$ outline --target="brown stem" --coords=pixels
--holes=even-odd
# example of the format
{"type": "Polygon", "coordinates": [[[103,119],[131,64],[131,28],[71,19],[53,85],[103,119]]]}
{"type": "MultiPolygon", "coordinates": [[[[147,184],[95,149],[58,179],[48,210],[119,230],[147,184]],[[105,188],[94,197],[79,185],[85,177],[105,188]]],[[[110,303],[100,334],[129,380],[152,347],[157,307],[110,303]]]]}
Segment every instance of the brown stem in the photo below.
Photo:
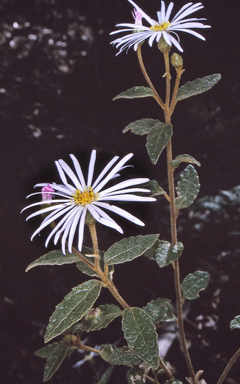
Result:
{"type": "Polygon", "coordinates": [[[149,86],[153,92],[155,96],[154,96],[156,100],[163,110],[165,107],[165,106],[161,98],[158,94],[149,77],[147,73],[142,59],[141,48],[141,44],[139,44],[137,50],[137,55],[140,67],[145,78],[149,86]]]}
{"type": "Polygon", "coordinates": [[[169,370],[167,366],[161,358],[160,356],[159,358],[160,366],[165,372],[171,380],[174,380],[174,377],[170,370],[169,370]]]}
{"type": "Polygon", "coordinates": [[[217,383],[218,384],[222,384],[228,373],[232,367],[233,365],[237,360],[240,356],[240,349],[237,350],[237,351],[232,357],[229,361],[222,374],[220,378],[217,383]]]}
{"type": "Polygon", "coordinates": [[[175,83],[174,90],[172,96],[172,98],[170,106],[170,115],[172,115],[174,110],[177,103],[176,98],[180,83],[182,73],[185,71],[181,69],[183,68],[177,67],[179,68],[176,68],[177,75],[175,83]]]}
{"type": "Polygon", "coordinates": [[[166,83],[166,94],[165,113],[169,110],[170,96],[170,83],[171,77],[170,73],[169,56],[169,50],[163,52],[165,65],[166,73],[165,71],[166,83]]]}

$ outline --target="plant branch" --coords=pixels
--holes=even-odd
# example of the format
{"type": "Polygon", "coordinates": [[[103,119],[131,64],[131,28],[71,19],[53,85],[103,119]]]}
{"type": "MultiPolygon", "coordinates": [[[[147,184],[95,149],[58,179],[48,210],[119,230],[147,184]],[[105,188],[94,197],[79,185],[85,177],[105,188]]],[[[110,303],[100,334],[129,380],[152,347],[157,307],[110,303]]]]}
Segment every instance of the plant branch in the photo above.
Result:
{"type": "Polygon", "coordinates": [[[229,361],[222,374],[217,383],[218,384],[222,384],[228,373],[232,367],[233,365],[237,360],[240,356],[240,349],[237,350],[237,351],[232,357],[229,361]]]}

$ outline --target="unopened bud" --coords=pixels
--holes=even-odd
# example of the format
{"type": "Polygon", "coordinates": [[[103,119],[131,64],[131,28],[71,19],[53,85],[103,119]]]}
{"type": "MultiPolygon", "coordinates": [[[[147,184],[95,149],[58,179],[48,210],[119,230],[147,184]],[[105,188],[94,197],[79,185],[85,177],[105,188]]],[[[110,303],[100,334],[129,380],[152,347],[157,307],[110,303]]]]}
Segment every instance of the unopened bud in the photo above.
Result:
{"type": "Polygon", "coordinates": [[[54,189],[50,187],[49,183],[47,186],[43,187],[41,191],[42,197],[42,201],[50,201],[52,200],[52,196],[54,192],[54,189]]]}
{"type": "Polygon", "coordinates": [[[85,220],[85,224],[89,226],[93,225],[93,223],[94,225],[96,221],[89,211],[88,210],[86,216],[85,220]]]}
{"type": "Polygon", "coordinates": [[[174,68],[178,68],[182,69],[183,65],[183,60],[182,56],[177,53],[173,53],[171,57],[171,64],[172,64],[174,68]]]}
{"type": "Polygon", "coordinates": [[[162,36],[159,41],[158,44],[158,48],[162,53],[170,51],[171,47],[169,44],[167,44],[163,36],[162,36]]]}

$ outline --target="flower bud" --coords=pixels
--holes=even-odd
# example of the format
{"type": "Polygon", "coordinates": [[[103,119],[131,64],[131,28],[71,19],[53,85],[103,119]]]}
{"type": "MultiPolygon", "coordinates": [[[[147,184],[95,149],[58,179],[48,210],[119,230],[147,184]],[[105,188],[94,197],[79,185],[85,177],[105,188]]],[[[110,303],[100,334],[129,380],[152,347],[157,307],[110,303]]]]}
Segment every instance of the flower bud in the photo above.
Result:
{"type": "Polygon", "coordinates": [[[158,48],[162,53],[170,51],[171,47],[171,46],[167,44],[163,36],[162,36],[159,41],[158,44],[158,48]]]}
{"type": "Polygon", "coordinates": [[[88,210],[86,216],[85,220],[85,224],[89,226],[95,224],[96,221],[89,211],[88,210]]]}
{"type": "Polygon", "coordinates": [[[42,197],[42,201],[50,201],[52,200],[52,196],[54,192],[54,189],[50,187],[49,183],[47,186],[43,187],[41,191],[42,197]]]}
{"type": "Polygon", "coordinates": [[[174,68],[178,68],[182,69],[183,65],[183,60],[182,56],[176,53],[173,53],[171,57],[171,64],[172,64],[174,68]]]}

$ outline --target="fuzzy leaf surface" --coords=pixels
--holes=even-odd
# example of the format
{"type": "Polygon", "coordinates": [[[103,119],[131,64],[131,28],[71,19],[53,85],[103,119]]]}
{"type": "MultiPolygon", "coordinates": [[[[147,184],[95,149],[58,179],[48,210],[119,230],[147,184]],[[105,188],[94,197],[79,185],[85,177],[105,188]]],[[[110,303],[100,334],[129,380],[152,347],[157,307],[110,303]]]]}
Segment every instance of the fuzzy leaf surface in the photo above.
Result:
{"type": "Polygon", "coordinates": [[[181,155],[178,155],[171,163],[171,164],[173,168],[177,168],[181,162],[186,162],[200,166],[202,165],[196,160],[196,159],[189,155],[185,154],[181,155]]]}
{"type": "Polygon", "coordinates": [[[128,371],[126,376],[127,378],[127,383],[130,384],[144,384],[146,381],[146,375],[144,369],[137,367],[133,367],[135,368],[132,368],[128,371]]]}
{"type": "Polygon", "coordinates": [[[159,244],[155,254],[155,259],[159,267],[162,268],[168,265],[172,262],[176,260],[182,255],[183,249],[184,248],[182,243],[178,242],[175,246],[171,246],[173,245],[167,241],[159,241],[159,244]]]}
{"type": "Polygon", "coordinates": [[[122,311],[117,305],[111,304],[104,304],[106,305],[101,305],[97,308],[92,308],[85,316],[81,325],[81,330],[86,331],[94,331],[99,330],[103,328],[106,328],[115,318],[120,316],[122,315],[122,311]]]}
{"type": "Polygon", "coordinates": [[[97,299],[100,293],[102,286],[100,282],[96,280],[90,280],[73,288],[71,292],[67,295],[65,297],[61,303],[57,305],[54,312],[50,318],[48,327],[47,327],[44,339],[46,343],[53,338],[61,334],[66,330],[72,325],[80,320],[92,306],[97,299]]]}
{"type": "Polygon", "coordinates": [[[183,281],[181,285],[181,288],[184,295],[186,299],[191,300],[197,299],[199,297],[199,293],[201,290],[205,290],[208,285],[210,277],[208,273],[203,271],[197,271],[193,274],[188,274],[183,281]]]}
{"type": "Polygon", "coordinates": [[[100,379],[99,384],[107,384],[107,383],[109,380],[111,376],[112,372],[114,368],[113,366],[109,367],[108,367],[104,373],[102,375],[100,379]]]}
{"type": "Polygon", "coordinates": [[[173,133],[173,129],[171,124],[166,124],[161,122],[157,122],[154,126],[147,137],[147,140],[146,147],[151,160],[154,165],[156,164],[163,150],[167,145],[173,133]]]}
{"type": "Polygon", "coordinates": [[[101,354],[102,358],[112,365],[137,365],[141,363],[142,359],[138,356],[134,350],[126,346],[122,347],[123,348],[118,348],[114,345],[105,345],[101,346],[101,354]]]}
{"type": "Polygon", "coordinates": [[[31,269],[37,266],[54,265],[58,265],[58,266],[66,264],[77,263],[75,262],[79,261],[79,257],[76,255],[67,251],[66,250],[66,255],[63,254],[61,250],[53,250],[37,259],[27,266],[26,270],[24,271],[28,272],[31,269]]]}
{"type": "Polygon", "coordinates": [[[155,300],[153,300],[146,305],[143,309],[150,315],[154,324],[160,323],[162,321],[171,320],[175,319],[174,314],[174,310],[170,300],[166,298],[159,298],[155,300]]]}
{"type": "Polygon", "coordinates": [[[151,191],[151,196],[155,196],[162,195],[166,193],[163,189],[163,188],[159,186],[158,182],[154,180],[150,180],[147,184],[148,184],[148,187],[151,191]]]}
{"type": "MultiPolygon", "coordinates": [[[[92,277],[97,275],[95,271],[91,269],[91,267],[86,264],[78,258],[76,265],[79,270],[85,274],[92,277]]],[[[91,257],[85,255],[90,255],[94,253],[93,250],[93,249],[83,246],[82,249],[82,254],[86,259],[88,262],[94,265],[94,259],[95,258],[91,257]]],[[[100,251],[100,257],[103,252],[100,251]]]]}
{"type": "Polygon", "coordinates": [[[230,329],[232,330],[238,328],[240,329],[240,315],[236,316],[230,323],[230,329]]]}
{"type": "Polygon", "coordinates": [[[154,93],[153,92],[149,87],[139,86],[135,86],[119,94],[113,98],[113,102],[114,101],[121,98],[132,99],[136,98],[155,97],[154,93]]]}
{"type": "Polygon", "coordinates": [[[140,235],[135,237],[126,238],[116,243],[109,248],[106,252],[104,256],[105,262],[109,265],[120,264],[125,262],[130,261],[140,256],[155,243],[159,235],[157,234],[153,234],[144,236],[140,235]]]}
{"type": "Polygon", "coordinates": [[[195,169],[192,165],[188,165],[183,172],[177,184],[177,192],[178,196],[175,201],[176,201],[176,207],[179,209],[185,208],[189,206],[193,203],[197,196],[199,192],[200,187],[198,175],[195,169]]]}
{"type": "Polygon", "coordinates": [[[160,121],[158,120],[149,118],[145,118],[143,119],[137,120],[129,124],[124,128],[122,132],[125,133],[130,130],[132,133],[138,135],[142,135],[149,134],[154,125],[158,122],[160,121]]]}
{"type": "Polygon", "coordinates": [[[123,311],[122,327],[124,334],[124,336],[128,343],[129,348],[134,349],[138,356],[154,369],[157,369],[159,365],[159,353],[156,330],[151,318],[150,315],[140,308],[128,308],[123,311]]]}
{"type": "Polygon", "coordinates": [[[57,344],[47,359],[44,369],[44,375],[43,380],[44,382],[48,381],[59,368],[66,356],[69,355],[69,351],[73,352],[76,348],[71,347],[67,344],[63,342],[59,342],[55,344],[57,344]]]}
{"type": "Polygon", "coordinates": [[[189,81],[178,89],[176,100],[178,101],[183,100],[190,97],[207,91],[213,87],[221,78],[221,74],[212,74],[214,75],[204,76],[206,77],[196,79],[192,81],[189,81]]]}

